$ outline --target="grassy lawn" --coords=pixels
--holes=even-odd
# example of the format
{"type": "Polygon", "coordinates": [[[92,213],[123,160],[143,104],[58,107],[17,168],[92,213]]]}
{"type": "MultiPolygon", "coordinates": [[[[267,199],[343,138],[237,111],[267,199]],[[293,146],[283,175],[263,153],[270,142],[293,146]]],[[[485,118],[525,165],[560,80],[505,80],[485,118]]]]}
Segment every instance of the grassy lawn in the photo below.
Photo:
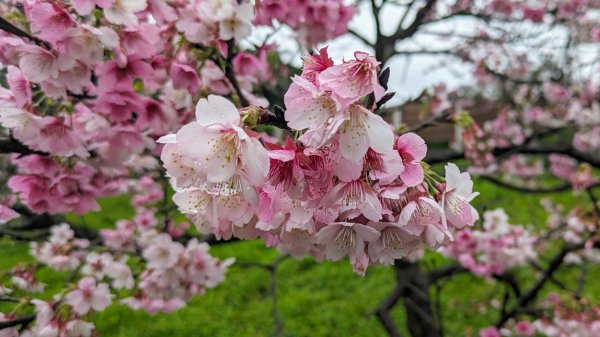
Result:
{"type": "MultiPolygon", "coordinates": [[[[300,260],[287,259],[278,268],[278,307],[284,322],[285,336],[387,336],[374,315],[377,305],[394,287],[393,270],[379,266],[370,267],[364,279],[355,275],[347,262],[317,264],[310,259],[300,260]]],[[[176,313],[151,315],[138,311],[133,311],[122,305],[114,305],[98,315],[96,321],[100,336],[122,337],[145,336],[269,336],[273,330],[272,307],[269,292],[269,273],[263,268],[235,265],[228,272],[226,281],[216,289],[210,290],[204,296],[194,299],[190,305],[176,313]]],[[[447,336],[476,335],[477,329],[494,323],[496,312],[485,312],[483,306],[493,298],[502,299],[503,286],[469,275],[461,275],[453,278],[444,286],[440,296],[447,336]]],[[[475,187],[481,193],[475,205],[480,209],[505,208],[513,223],[543,225],[546,219],[545,213],[539,202],[542,197],[548,197],[569,207],[586,200],[582,198],[573,198],[569,192],[550,195],[526,195],[497,187],[485,181],[477,181],[475,187]]],[[[277,251],[265,248],[260,242],[237,242],[213,247],[212,253],[222,258],[234,256],[238,261],[255,261],[270,263],[278,257],[277,251]]],[[[93,227],[102,227],[121,217],[131,215],[131,210],[122,207],[123,199],[104,200],[103,208],[111,210],[72,220],[86,223],[93,227]]],[[[5,270],[17,262],[29,259],[26,245],[5,240],[0,242],[1,251],[0,270],[5,270]]],[[[600,284],[592,281],[600,277],[600,267],[592,266],[589,273],[589,281],[584,292],[593,298],[600,298],[600,284]]],[[[67,275],[44,271],[40,278],[49,285],[50,292],[67,279],[67,275]]],[[[426,269],[448,263],[436,253],[427,253],[424,265],[426,269]]],[[[562,280],[575,280],[578,274],[575,268],[557,276],[562,280]]],[[[399,325],[405,317],[402,306],[398,305],[393,314],[399,325]]],[[[521,271],[516,276],[522,280],[532,279],[531,274],[521,271]]],[[[555,289],[547,287],[546,292],[555,289]]]]}

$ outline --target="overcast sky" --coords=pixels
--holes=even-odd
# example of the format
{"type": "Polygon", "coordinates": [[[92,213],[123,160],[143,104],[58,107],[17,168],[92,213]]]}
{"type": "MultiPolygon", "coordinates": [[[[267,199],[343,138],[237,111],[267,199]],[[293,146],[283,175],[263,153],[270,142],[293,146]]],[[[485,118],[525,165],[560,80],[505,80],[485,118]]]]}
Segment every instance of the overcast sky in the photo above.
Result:
{"type": "MultiPolygon", "coordinates": [[[[390,90],[397,92],[396,96],[390,104],[396,104],[417,96],[425,89],[442,82],[451,88],[470,81],[469,69],[452,59],[432,56],[406,57],[396,56],[386,66],[391,68],[390,90]],[[442,60],[448,61],[443,67],[439,66],[442,60]]],[[[337,64],[344,58],[349,59],[353,58],[354,51],[359,50],[374,53],[371,49],[356,38],[348,34],[328,42],[330,55],[337,64]]],[[[271,41],[277,42],[282,48],[284,59],[299,66],[303,52],[299,50],[297,44],[293,42],[293,31],[287,27],[281,27],[277,33],[271,37],[271,41]]],[[[375,37],[375,26],[369,4],[364,3],[359,7],[359,11],[351,22],[350,27],[364,36],[372,42],[375,37]]],[[[385,23],[383,29],[383,34],[391,34],[397,25],[403,12],[400,7],[386,7],[382,14],[381,21],[385,23]]],[[[250,40],[256,43],[262,42],[270,29],[258,27],[250,40]]],[[[422,45],[427,45],[433,43],[439,44],[439,39],[431,37],[421,36],[417,41],[422,45]]]]}
{"type": "MultiPolygon", "coordinates": [[[[401,56],[393,57],[387,65],[391,69],[390,90],[398,92],[391,104],[397,104],[419,95],[424,90],[442,82],[450,89],[472,82],[472,68],[449,56],[426,56],[422,55],[409,58],[401,56]]],[[[551,24],[552,18],[548,16],[546,24],[532,24],[523,22],[508,24],[495,24],[496,27],[511,33],[515,32],[529,34],[529,38],[510,46],[514,52],[525,54],[535,62],[549,55],[555,58],[563,57],[563,49],[567,39],[567,30],[559,26],[551,24]]],[[[404,50],[417,50],[421,49],[442,50],[457,44],[457,39],[440,38],[423,32],[451,32],[469,36],[477,35],[482,23],[476,19],[456,18],[451,20],[422,27],[417,35],[396,46],[404,50]]],[[[294,32],[286,26],[280,28],[270,41],[275,42],[280,46],[282,58],[299,66],[304,53],[294,41],[294,32]]],[[[356,38],[347,34],[329,42],[329,53],[336,63],[341,62],[342,58],[351,59],[355,50],[374,52],[356,38]]],[[[369,2],[362,2],[357,13],[349,26],[372,42],[375,37],[375,26],[369,2]]],[[[383,33],[388,36],[395,30],[404,11],[403,7],[387,5],[381,12],[381,18],[383,33]]],[[[573,55],[581,64],[599,60],[599,44],[588,45],[578,48],[573,55]]],[[[261,44],[272,29],[258,26],[250,40],[256,44],[261,44]]],[[[580,68],[581,78],[591,78],[595,73],[595,80],[600,81],[600,74],[594,66],[580,68]]],[[[487,49],[482,51],[487,58],[490,51],[487,49]]],[[[410,23],[413,18],[409,16],[405,24],[410,23]]]]}

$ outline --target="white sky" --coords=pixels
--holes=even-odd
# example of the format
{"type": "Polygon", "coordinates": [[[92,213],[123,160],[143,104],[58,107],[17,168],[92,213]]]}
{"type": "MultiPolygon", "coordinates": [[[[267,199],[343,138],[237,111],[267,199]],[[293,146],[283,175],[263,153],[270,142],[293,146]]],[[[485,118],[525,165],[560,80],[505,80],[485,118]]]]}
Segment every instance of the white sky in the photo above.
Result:
{"type": "MultiPolygon", "coordinates": [[[[421,55],[412,57],[400,56],[393,57],[386,66],[391,69],[390,91],[396,91],[396,97],[387,105],[395,105],[417,96],[425,89],[430,88],[437,84],[444,83],[449,90],[472,81],[472,68],[449,56],[432,56],[421,55]]],[[[517,24],[509,24],[495,25],[503,30],[527,34],[531,36],[517,46],[513,45],[513,51],[521,51],[537,61],[542,59],[542,55],[561,58],[567,35],[565,29],[549,24],[531,24],[522,22],[517,24]],[[544,48],[531,47],[541,42],[544,48]]],[[[430,35],[422,32],[451,32],[469,36],[476,35],[481,23],[473,19],[455,18],[450,20],[419,28],[418,35],[396,45],[403,50],[443,50],[455,45],[459,40],[430,35]]],[[[301,66],[301,57],[306,52],[301,50],[293,38],[294,32],[284,25],[268,40],[279,44],[283,60],[301,66]]],[[[355,50],[374,52],[357,38],[347,34],[328,42],[330,55],[337,64],[344,58],[351,59],[355,50]]],[[[349,27],[371,41],[375,40],[375,23],[368,2],[362,2],[349,27]]],[[[383,24],[383,35],[389,35],[395,30],[404,11],[404,7],[387,5],[381,12],[380,20],[383,24]]],[[[599,60],[600,52],[598,44],[591,45],[587,44],[578,48],[574,56],[582,63],[599,60]]],[[[249,41],[260,45],[272,29],[258,26],[249,41]]],[[[581,68],[581,77],[587,78],[598,72],[596,67],[581,68]]],[[[408,17],[404,24],[412,22],[413,17],[408,17]]],[[[490,50],[484,50],[485,55],[489,54],[490,50]]]]}
{"type": "MultiPolygon", "coordinates": [[[[452,59],[433,56],[421,56],[408,58],[400,56],[396,56],[386,65],[391,71],[389,90],[397,92],[396,96],[389,104],[396,104],[417,96],[425,89],[443,82],[447,87],[452,88],[469,82],[471,78],[469,69],[452,59]],[[439,67],[441,60],[451,60],[443,67],[439,67]]],[[[344,58],[349,59],[353,58],[353,53],[358,50],[373,53],[372,49],[353,36],[346,34],[320,46],[329,45],[328,52],[337,64],[344,58]]],[[[283,59],[296,65],[300,65],[301,57],[304,53],[293,40],[294,32],[287,27],[280,27],[277,33],[272,36],[269,41],[276,42],[281,48],[283,59]]],[[[368,3],[364,3],[359,7],[359,11],[354,17],[350,24],[350,28],[358,32],[372,42],[375,38],[375,25],[368,3]]],[[[391,34],[397,25],[403,12],[401,8],[395,7],[387,7],[382,12],[381,22],[385,22],[383,29],[383,34],[391,34]]],[[[272,29],[258,26],[249,41],[259,44],[272,29]]],[[[432,43],[440,43],[438,38],[422,36],[418,41],[423,44],[432,43]]]]}

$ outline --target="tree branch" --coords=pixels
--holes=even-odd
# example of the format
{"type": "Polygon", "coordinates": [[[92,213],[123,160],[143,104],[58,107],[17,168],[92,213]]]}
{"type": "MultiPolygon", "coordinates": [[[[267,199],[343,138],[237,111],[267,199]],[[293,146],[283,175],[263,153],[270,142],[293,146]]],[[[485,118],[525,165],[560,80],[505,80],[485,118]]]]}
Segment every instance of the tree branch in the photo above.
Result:
{"type": "Polygon", "coordinates": [[[44,47],[48,49],[52,49],[48,42],[42,40],[22,30],[8,21],[2,17],[0,17],[0,29],[19,37],[28,39],[36,44],[44,47]]]}
{"type": "Polygon", "coordinates": [[[410,37],[416,33],[418,29],[423,23],[425,18],[435,4],[437,0],[427,0],[426,4],[418,10],[414,20],[406,29],[403,29],[401,24],[398,26],[395,33],[388,38],[395,42],[400,40],[410,37]]]}
{"type": "Polygon", "coordinates": [[[501,327],[510,319],[519,313],[519,309],[527,306],[535,299],[546,283],[548,281],[553,278],[554,274],[562,264],[568,253],[578,250],[584,247],[583,242],[582,244],[572,245],[567,245],[562,248],[560,252],[555,255],[550,261],[548,266],[545,270],[542,275],[528,290],[518,297],[517,301],[513,307],[506,312],[502,313],[496,324],[497,329],[501,327]]]}
{"type": "Polygon", "coordinates": [[[225,64],[225,75],[231,83],[234,88],[242,106],[249,106],[250,104],[248,100],[242,92],[239,83],[236,78],[233,66],[233,59],[235,56],[235,47],[233,39],[232,39],[227,42],[228,48],[228,53],[225,64]]]}
{"type": "Polygon", "coordinates": [[[439,123],[444,122],[448,122],[448,117],[453,114],[452,113],[451,111],[446,111],[439,115],[435,115],[417,125],[410,128],[403,133],[417,132],[429,127],[435,126],[439,123]]]}
{"type": "Polygon", "coordinates": [[[359,40],[368,46],[374,48],[374,45],[363,36],[357,32],[351,29],[348,29],[348,33],[359,39],[359,40]]]}
{"type": "Polygon", "coordinates": [[[0,330],[1,330],[17,326],[25,326],[29,324],[35,320],[36,318],[36,314],[31,314],[25,316],[19,317],[9,320],[4,321],[0,321],[0,330]]]}
{"type": "Polygon", "coordinates": [[[559,185],[551,187],[525,187],[509,183],[495,177],[491,176],[484,175],[479,177],[483,179],[491,182],[499,186],[525,193],[534,194],[554,193],[566,191],[572,188],[571,183],[566,183],[559,185]]]}
{"type": "Polygon", "coordinates": [[[44,152],[40,151],[33,150],[26,146],[16,139],[12,137],[6,138],[0,138],[0,153],[15,153],[23,155],[36,154],[42,156],[49,156],[49,154],[44,152]]]}
{"type": "MultiPolygon", "coordinates": [[[[587,163],[597,168],[600,168],[600,158],[580,152],[568,145],[567,146],[557,144],[551,145],[535,147],[531,146],[516,146],[505,148],[498,148],[493,150],[494,156],[501,156],[509,154],[563,154],[579,161],[587,163]]],[[[448,151],[429,152],[425,160],[430,164],[445,162],[452,160],[464,159],[464,153],[450,150],[448,151]]]]}

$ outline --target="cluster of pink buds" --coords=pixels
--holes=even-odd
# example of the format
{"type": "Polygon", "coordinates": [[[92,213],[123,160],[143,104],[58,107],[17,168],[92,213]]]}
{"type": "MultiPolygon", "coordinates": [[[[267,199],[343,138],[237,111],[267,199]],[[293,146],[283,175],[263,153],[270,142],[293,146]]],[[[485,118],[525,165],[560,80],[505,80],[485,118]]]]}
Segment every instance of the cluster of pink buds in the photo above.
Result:
{"type": "Polygon", "coordinates": [[[255,106],[239,111],[228,99],[212,95],[199,101],[196,108],[196,120],[184,126],[175,134],[164,136],[159,141],[165,144],[161,156],[176,192],[173,198],[178,207],[194,222],[199,230],[227,239],[233,236],[243,239],[262,238],[266,243],[294,256],[312,255],[318,259],[339,260],[347,256],[357,273],[363,274],[370,263],[390,264],[424,247],[435,249],[453,240],[453,229],[473,225],[479,216],[469,202],[478,194],[472,192],[472,183],[468,173],[461,173],[453,163],[446,166],[446,178],[439,177],[423,163],[427,148],[423,139],[412,133],[395,136],[390,126],[375,112],[377,105],[385,96],[385,89],[378,79],[379,64],[371,55],[356,51],[354,59],[335,65],[324,48],[317,54],[306,57],[302,75],[293,78],[293,82],[285,96],[285,119],[291,131],[283,145],[271,143],[271,139],[250,130],[254,123],[250,123],[252,111],[265,112],[255,106]]]}

